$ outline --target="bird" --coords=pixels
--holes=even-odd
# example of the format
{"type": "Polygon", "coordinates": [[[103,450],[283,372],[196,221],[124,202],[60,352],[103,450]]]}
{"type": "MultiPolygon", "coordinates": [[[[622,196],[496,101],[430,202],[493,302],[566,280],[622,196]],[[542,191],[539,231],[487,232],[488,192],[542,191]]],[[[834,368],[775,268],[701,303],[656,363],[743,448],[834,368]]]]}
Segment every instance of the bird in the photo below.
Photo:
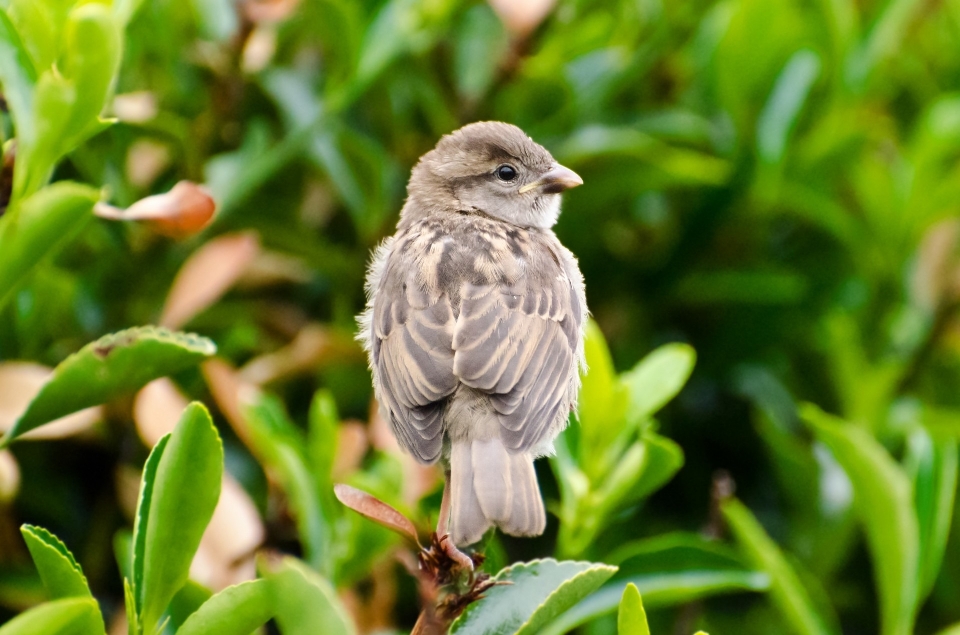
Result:
{"type": "Polygon", "coordinates": [[[454,552],[477,542],[494,526],[510,536],[538,536],[545,530],[546,517],[533,460],[554,453],[553,442],[576,410],[581,373],[585,371],[584,328],[588,313],[583,277],[573,254],[561,244],[552,229],[559,218],[562,192],[584,182],[514,124],[492,121],[471,123],[442,137],[413,167],[394,236],[387,237],[373,253],[366,277],[366,307],[358,318],[360,340],[368,354],[379,411],[403,449],[424,465],[443,461],[445,478],[437,535],[449,537],[454,552]]]}

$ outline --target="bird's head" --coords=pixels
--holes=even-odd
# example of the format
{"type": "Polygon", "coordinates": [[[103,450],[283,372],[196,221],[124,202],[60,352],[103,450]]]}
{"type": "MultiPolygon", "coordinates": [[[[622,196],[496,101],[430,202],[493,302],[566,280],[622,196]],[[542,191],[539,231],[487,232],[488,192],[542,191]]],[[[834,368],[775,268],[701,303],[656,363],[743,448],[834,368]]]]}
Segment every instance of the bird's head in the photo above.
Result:
{"type": "Polygon", "coordinates": [[[413,170],[408,187],[410,198],[403,214],[429,213],[436,208],[455,206],[455,211],[478,211],[518,226],[548,228],[556,223],[560,209],[560,192],[583,183],[582,179],[571,170],[557,163],[546,149],[532,140],[516,126],[500,122],[478,122],[463,127],[441,138],[436,147],[422,157],[413,170]]]}

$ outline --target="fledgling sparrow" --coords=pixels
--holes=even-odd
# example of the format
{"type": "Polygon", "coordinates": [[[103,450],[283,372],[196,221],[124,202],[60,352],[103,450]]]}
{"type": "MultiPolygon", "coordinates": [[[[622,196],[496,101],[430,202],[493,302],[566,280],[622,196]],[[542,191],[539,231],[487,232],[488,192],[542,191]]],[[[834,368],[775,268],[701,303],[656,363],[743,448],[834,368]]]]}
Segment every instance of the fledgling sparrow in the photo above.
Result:
{"type": "Polygon", "coordinates": [[[559,217],[561,192],[583,181],[515,126],[499,122],[473,123],[443,137],[413,168],[396,232],[376,250],[367,277],[367,307],[359,318],[361,340],[367,349],[380,410],[401,445],[422,463],[432,464],[442,457],[449,464],[438,534],[447,528],[456,546],[474,544],[493,524],[510,535],[531,536],[543,533],[546,518],[533,464],[534,458],[552,453],[554,438],[565,426],[576,402],[580,382],[578,368],[583,366],[583,329],[587,313],[583,280],[575,259],[550,230],[559,217]]]}

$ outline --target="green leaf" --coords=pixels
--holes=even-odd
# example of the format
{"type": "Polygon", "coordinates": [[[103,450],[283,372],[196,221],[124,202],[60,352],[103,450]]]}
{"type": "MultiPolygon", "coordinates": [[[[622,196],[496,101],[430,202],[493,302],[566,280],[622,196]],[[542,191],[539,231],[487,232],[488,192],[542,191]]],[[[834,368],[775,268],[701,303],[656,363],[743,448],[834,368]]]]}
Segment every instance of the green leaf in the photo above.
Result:
{"type": "Polygon", "coordinates": [[[3,87],[4,97],[9,105],[18,133],[25,131],[32,131],[34,127],[33,112],[33,98],[37,75],[34,65],[17,31],[6,12],[0,8],[0,83],[3,87]]]}
{"type": "Polygon", "coordinates": [[[189,617],[177,631],[177,635],[204,635],[215,632],[219,635],[248,635],[267,622],[273,614],[271,583],[264,579],[259,579],[228,587],[214,595],[189,617]]]}
{"type": "Polygon", "coordinates": [[[206,602],[214,595],[209,588],[193,580],[188,579],[182,588],[172,598],[168,607],[169,622],[168,626],[179,632],[179,628],[206,602]]]}
{"type": "Polygon", "coordinates": [[[852,425],[821,411],[809,403],[801,408],[801,417],[810,424],[817,436],[831,451],[850,478],[855,492],[855,506],[864,528],[873,562],[881,608],[881,632],[885,635],[907,635],[912,632],[916,611],[920,557],[919,532],[910,482],[900,467],[887,452],[865,429],[852,425]]]}
{"type": "Polygon", "coordinates": [[[904,460],[906,469],[911,478],[920,533],[920,577],[918,602],[927,597],[932,589],[942,564],[951,525],[958,477],[958,457],[957,440],[948,438],[940,439],[933,438],[926,429],[919,427],[911,432],[907,440],[907,453],[904,460]]]}
{"type": "Polygon", "coordinates": [[[59,364],[51,377],[0,443],[6,445],[19,436],[45,423],[87,407],[104,403],[117,396],[135,391],[154,379],[175,373],[194,365],[215,353],[215,345],[206,338],[148,326],[133,328],[105,336],[85,347],[59,364]]]}
{"type": "Polygon", "coordinates": [[[139,616],[142,610],[142,592],[148,521],[150,515],[158,466],[172,434],[168,433],[159,439],[151,451],[144,465],[141,480],[137,511],[132,538],[132,547],[131,562],[132,576],[130,580],[130,585],[135,594],[134,615],[139,616]]]}
{"type": "Polygon", "coordinates": [[[450,635],[530,635],[538,633],[551,621],[595,590],[616,572],[616,567],[588,562],[560,561],[546,559],[514,564],[499,572],[494,580],[511,584],[494,586],[485,595],[484,599],[467,607],[463,614],[451,625],[450,635]]]}
{"type": "Polygon", "coordinates": [[[20,529],[46,589],[52,599],[58,599],[70,597],[92,597],[87,581],[79,565],[72,554],[60,540],[45,529],[30,525],[23,525],[20,529]]]}
{"type": "Polygon", "coordinates": [[[628,400],[626,388],[620,383],[614,369],[610,353],[603,335],[596,323],[591,320],[587,323],[584,343],[586,360],[589,371],[582,378],[582,385],[579,397],[579,448],[580,466],[593,481],[599,481],[610,466],[606,458],[608,448],[621,433],[626,423],[624,416],[628,400]]]}
{"type": "Polygon", "coordinates": [[[493,82],[499,68],[509,50],[509,39],[502,22],[487,4],[479,4],[472,7],[463,14],[453,55],[454,76],[459,94],[470,103],[482,98],[493,82]]]}
{"type": "Polygon", "coordinates": [[[99,130],[98,117],[103,110],[111,92],[113,82],[119,68],[122,47],[120,30],[116,18],[109,7],[98,3],[79,4],[70,12],[65,29],[65,62],[63,66],[64,77],[71,80],[76,89],[75,103],[66,126],[67,140],[61,142],[60,155],[70,152],[91,133],[99,130]]]}
{"type": "Polygon", "coordinates": [[[693,534],[675,532],[652,538],[634,541],[611,553],[608,559],[611,564],[618,565],[619,570],[613,580],[569,610],[545,628],[542,635],[561,635],[594,619],[614,613],[618,607],[627,584],[635,584],[642,595],[645,607],[674,605],[687,603],[703,597],[747,591],[766,591],[770,585],[769,575],[747,568],[736,552],[729,547],[693,534]]]}
{"type": "MultiPolygon", "coordinates": [[[[187,581],[190,565],[219,497],[223,466],[223,449],[219,436],[207,411],[200,403],[192,403],[185,411],[160,455],[145,520],[145,538],[143,550],[142,583],[135,587],[140,609],[140,620],[144,633],[152,634],[171,599],[187,581]]],[[[141,541],[139,532],[135,532],[134,543],[139,548],[141,541]]],[[[147,489],[150,485],[144,480],[143,488],[147,489]]]]}
{"type": "Polygon", "coordinates": [[[826,635],[839,632],[839,628],[818,612],[797,574],[784,557],[780,550],[745,506],[736,499],[729,499],[724,501],[721,508],[733,534],[753,564],[770,575],[771,583],[770,593],[773,601],[782,614],[787,625],[796,633],[803,635],[826,635]]]}
{"type": "Polygon", "coordinates": [[[302,450],[304,443],[303,434],[287,417],[282,404],[275,396],[263,395],[245,411],[254,447],[252,449],[268,472],[277,479],[291,506],[305,554],[305,558],[313,568],[330,573],[332,561],[329,547],[332,530],[330,520],[326,518],[320,505],[320,496],[316,489],[316,482],[302,450]]]}
{"type": "Polygon", "coordinates": [[[675,343],[661,346],[649,354],[632,369],[620,376],[621,382],[625,385],[629,395],[627,413],[632,420],[638,421],[650,417],[676,396],[685,384],[693,370],[696,359],[695,349],[685,344],[675,343]]]}
{"type": "Polygon", "coordinates": [[[315,635],[319,633],[326,635],[354,635],[356,631],[352,620],[340,601],[335,590],[329,582],[297,559],[285,556],[277,568],[266,575],[271,591],[270,605],[273,607],[276,621],[284,635],[315,635]]]}
{"type": "Polygon", "coordinates": [[[795,53],[785,65],[757,122],[757,150],[760,158],[769,163],[779,163],[784,157],[789,136],[794,127],[812,86],[820,72],[821,64],[819,56],[815,52],[805,49],[795,53]]]}
{"type": "MultiPolygon", "coordinates": [[[[0,298],[0,307],[11,299],[20,282],[28,275],[45,256],[55,252],[75,237],[82,227],[93,216],[89,213],[100,195],[95,189],[70,182],[60,182],[49,187],[37,194],[10,207],[0,219],[0,298]]],[[[0,37],[0,52],[4,46],[0,37]]],[[[4,25],[0,19],[0,28],[4,25]]]]}
{"type": "Polygon", "coordinates": [[[19,615],[0,627],[0,635],[90,635],[104,632],[102,618],[96,602],[91,598],[66,598],[42,604],[19,615]]]}
{"type": "Polygon", "coordinates": [[[640,593],[636,585],[629,583],[624,589],[619,607],[618,620],[618,635],[650,635],[650,632],[640,593]]]}

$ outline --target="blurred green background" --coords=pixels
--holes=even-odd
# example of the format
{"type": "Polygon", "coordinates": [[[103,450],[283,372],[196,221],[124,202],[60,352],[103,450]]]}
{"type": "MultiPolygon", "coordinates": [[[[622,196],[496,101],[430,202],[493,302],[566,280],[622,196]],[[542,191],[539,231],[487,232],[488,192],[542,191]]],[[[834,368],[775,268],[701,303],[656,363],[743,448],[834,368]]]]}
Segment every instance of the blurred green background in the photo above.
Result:
{"type": "MultiPolygon", "coordinates": [[[[729,541],[713,490],[731,485],[809,584],[811,596],[845,633],[910,632],[881,625],[882,586],[898,575],[912,579],[917,633],[932,633],[960,619],[960,531],[955,524],[956,448],[960,413],[960,2],[915,0],[533,1],[387,0],[146,0],[128,25],[115,99],[106,112],[120,122],[80,145],[53,175],[104,187],[109,202],[122,208],[185,179],[205,184],[219,205],[214,224],[197,236],[173,242],[137,225],[91,221],[71,244],[37,270],[0,311],[0,361],[26,360],[51,367],[102,334],[159,320],[210,337],[245,380],[279,396],[295,426],[304,424],[314,391],[327,388],[352,435],[366,438],[372,392],[364,358],[352,341],[369,251],[393,231],[411,166],[445,134],[470,121],[493,119],[515,123],[583,177],[585,185],[566,194],[556,233],[581,261],[590,309],[621,372],[663,343],[686,342],[699,360],[687,386],[660,414],[658,432],[683,448],[684,467],[648,500],[619,508],[580,557],[599,560],[627,541],[683,530],[729,541]],[[870,515],[870,479],[879,491],[900,483],[918,514],[923,575],[879,563],[884,549],[898,550],[897,516],[870,515]],[[803,401],[837,416],[887,453],[896,476],[885,481],[869,463],[858,476],[810,421],[824,418],[803,401]],[[224,237],[200,271],[177,278],[185,262],[224,237]]],[[[77,554],[101,603],[122,613],[122,592],[112,555],[114,531],[129,524],[122,483],[140,468],[147,452],[132,424],[137,404],[129,398],[106,406],[83,436],[19,444],[13,450],[20,480],[0,510],[0,620],[15,614],[39,597],[16,527],[23,522],[39,523],[60,536],[77,554]]],[[[295,522],[255,456],[231,430],[206,370],[175,376],[180,392],[219,406],[228,468],[256,503],[269,547],[300,553],[295,522]]],[[[649,609],[654,632],[772,633],[792,630],[768,594],[744,592],[649,609]]],[[[388,626],[411,627],[417,604],[402,571],[384,551],[345,577],[357,596],[369,599],[371,575],[396,577],[392,600],[379,600],[388,626]]],[[[493,539],[488,548],[502,563],[554,554],[559,528],[551,515],[543,539],[493,539]]],[[[434,481],[407,508],[434,515],[440,496],[434,481]]],[[[361,473],[380,469],[365,440],[354,444],[361,473]]],[[[541,461],[539,476],[548,501],[559,497],[550,465],[541,461]]],[[[14,136],[13,122],[3,113],[4,139],[14,136]]],[[[602,620],[584,632],[612,632],[602,620]]]]}

